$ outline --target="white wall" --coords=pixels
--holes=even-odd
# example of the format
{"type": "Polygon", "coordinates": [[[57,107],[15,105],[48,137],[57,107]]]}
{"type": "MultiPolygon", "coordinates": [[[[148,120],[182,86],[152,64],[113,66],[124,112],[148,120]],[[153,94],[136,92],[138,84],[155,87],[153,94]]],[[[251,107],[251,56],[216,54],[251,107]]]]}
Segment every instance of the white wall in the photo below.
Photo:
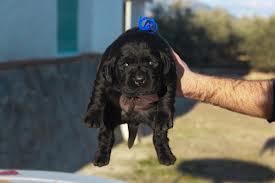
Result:
{"type": "MultiPolygon", "coordinates": [[[[123,23],[124,19],[123,14],[123,0],[82,0],[83,2],[86,1],[92,2],[92,20],[88,19],[87,18],[87,22],[92,21],[91,27],[87,27],[92,30],[91,31],[92,36],[87,38],[89,41],[91,38],[91,47],[90,47],[93,52],[97,52],[102,53],[110,43],[112,43],[123,31],[123,23]]],[[[140,16],[144,16],[144,0],[134,0],[132,3],[132,27],[137,26],[138,20],[140,16]]]]}
{"type": "Polygon", "coordinates": [[[57,23],[56,12],[56,0],[1,0],[0,5],[0,61],[19,59],[49,57],[56,56],[57,49],[56,28],[57,23]]]}
{"type": "Polygon", "coordinates": [[[97,52],[102,53],[110,43],[111,43],[122,33],[123,27],[122,28],[123,22],[123,0],[91,0],[93,3],[92,7],[93,7],[92,11],[93,15],[91,18],[92,18],[92,26],[91,24],[92,34],[91,41],[92,43],[91,48],[93,52],[97,52]]]}
{"type": "Polygon", "coordinates": [[[141,0],[136,0],[132,2],[132,27],[138,26],[138,21],[140,17],[140,16],[144,16],[145,11],[144,10],[145,6],[145,2],[141,0]]]}
{"type": "Polygon", "coordinates": [[[93,1],[91,0],[79,0],[79,3],[78,8],[79,6],[78,14],[79,12],[78,19],[78,49],[80,53],[84,53],[91,52],[92,50],[92,26],[93,8],[93,1]]]}
{"type": "MultiPolygon", "coordinates": [[[[57,48],[57,0],[1,0],[0,5],[0,61],[23,59],[43,58],[58,57],[57,48]]],[[[78,50],[80,54],[83,53],[92,52],[103,53],[107,46],[117,38],[123,31],[123,27],[122,27],[124,19],[123,14],[123,0],[79,0],[78,21],[78,50]]],[[[140,14],[135,12],[140,12],[138,5],[134,11],[139,17],[140,14]]],[[[135,26],[138,20],[133,20],[135,26]]]]}

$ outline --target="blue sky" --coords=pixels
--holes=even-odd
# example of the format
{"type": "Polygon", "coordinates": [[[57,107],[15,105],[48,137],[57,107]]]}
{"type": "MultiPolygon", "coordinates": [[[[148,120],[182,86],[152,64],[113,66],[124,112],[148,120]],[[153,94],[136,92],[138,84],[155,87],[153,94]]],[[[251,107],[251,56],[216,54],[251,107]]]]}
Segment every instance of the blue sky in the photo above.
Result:
{"type": "MultiPolygon", "coordinates": [[[[239,17],[244,16],[254,16],[254,15],[267,17],[273,14],[275,14],[275,0],[192,0],[194,1],[203,3],[211,7],[221,7],[228,10],[232,14],[239,17]]],[[[184,0],[153,0],[156,1],[174,2],[177,1],[186,1],[184,0]]],[[[189,1],[191,0],[186,0],[189,1]]]]}

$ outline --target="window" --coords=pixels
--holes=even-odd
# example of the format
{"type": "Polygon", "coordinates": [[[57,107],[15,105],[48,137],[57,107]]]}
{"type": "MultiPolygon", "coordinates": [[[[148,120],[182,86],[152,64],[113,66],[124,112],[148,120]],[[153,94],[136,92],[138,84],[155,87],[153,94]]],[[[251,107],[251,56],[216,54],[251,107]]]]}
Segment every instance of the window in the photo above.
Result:
{"type": "Polygon", "coordinates": [[[58,18],[57,23],[57,35],[58,53],[68,53],[77,52],[77,35],[78,29],[77,31],[78,23],[78,0],[57,0],[57,14],[58,18]]]}

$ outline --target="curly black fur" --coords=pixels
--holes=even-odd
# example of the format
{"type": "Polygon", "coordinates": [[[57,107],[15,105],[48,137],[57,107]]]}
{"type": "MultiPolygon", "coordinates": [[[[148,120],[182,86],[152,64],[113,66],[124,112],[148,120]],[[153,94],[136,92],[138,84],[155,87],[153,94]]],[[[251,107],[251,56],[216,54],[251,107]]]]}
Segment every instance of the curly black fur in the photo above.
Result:
{"type": "MultiPolygon", "coordinates": [[[[97,166],[103,166],[109,163],[111,151],[114,141],[114,128],[120,124],[127,123],[130,128],[137,128],[138,124],[145,123],[149,125],[153,130],[153,141],[160,164],[170,165],[174,163],[176,159],[169,148],[167,135],[168,129],[173,127],[174,106],[176,90],[176,70],[170,48],[167,42],[158,34],[153,34],[141,31],[134,27],[120,36],[107,48],[103,55],[96,77],[91,98],[84,121],[89,127],[96,128],[100,128],[98,139],[98,148],[93,163],[97,166]],[[151,95],[153,94],[158,95],[159,100],[151,105],[145,110],[137,111],[133,110],[129,111],[124,111],[121,106],[120,101],[121,94],[131,98],[146,95],[151,95]]],[[[132,133],[136,133],[136,129],[132,129],[132,133]]],[[[132,145],[129,142],[129,147],[132,145]]]]}

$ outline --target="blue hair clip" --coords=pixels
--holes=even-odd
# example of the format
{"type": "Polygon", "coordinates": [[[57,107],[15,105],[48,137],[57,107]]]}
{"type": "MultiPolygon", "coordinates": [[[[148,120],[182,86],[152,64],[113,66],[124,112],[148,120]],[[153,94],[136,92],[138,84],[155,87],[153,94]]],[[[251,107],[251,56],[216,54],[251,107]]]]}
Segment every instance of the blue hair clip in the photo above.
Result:
{"type": "Polygon", "coordinates": [[[153,34],[157,32],[158,30],[158,26],[156,22],[153,18],[144,17],[140,17],[139,19],[138,26],[139,30],[146,31],[150,33],[154,33],[153,34]]]}

